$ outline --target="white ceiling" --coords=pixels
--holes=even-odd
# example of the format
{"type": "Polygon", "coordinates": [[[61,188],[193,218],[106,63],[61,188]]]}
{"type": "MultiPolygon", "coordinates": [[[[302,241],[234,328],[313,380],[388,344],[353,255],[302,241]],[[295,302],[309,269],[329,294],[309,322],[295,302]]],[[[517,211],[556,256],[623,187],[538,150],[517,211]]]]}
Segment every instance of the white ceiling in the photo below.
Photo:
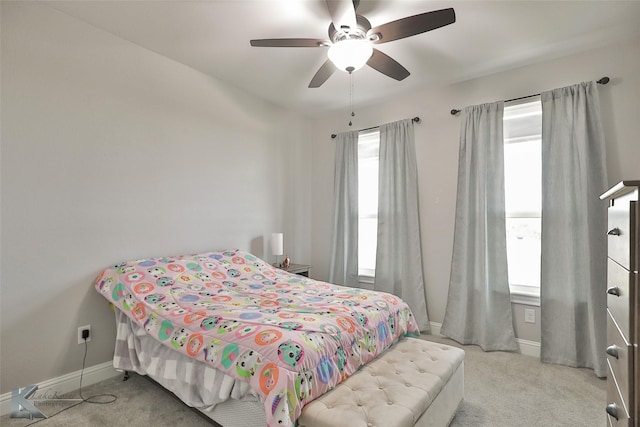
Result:
{"type": "MultiPolygon", "coordinates": [[[[349,81],[348,74],[337,71],[320,88],[308,89],[308,83],[326,59],[326,48],[258,48],[249,46],[249,39],[272,38],[326,38],[330,17],[324,0],[214,0],[134,1],[100,0],[94,1],[48,1],[44,3],[90,24],[275,103],[310,116],[344,107],[348,103],[349,81]]],[[[640,1],[491,1],[361,0],[358,13],[367,17],[373,26],[419,13],[453,7],[457,18],[456,23],[430,32],[376,46],[408,69],[412,74],[400,83],[368,67],[354,73],[354,103],[368,104],[387,97],[416,91],[429,86],[440,86],[581,51],[631,37],[640,36],[640,1]]]]}

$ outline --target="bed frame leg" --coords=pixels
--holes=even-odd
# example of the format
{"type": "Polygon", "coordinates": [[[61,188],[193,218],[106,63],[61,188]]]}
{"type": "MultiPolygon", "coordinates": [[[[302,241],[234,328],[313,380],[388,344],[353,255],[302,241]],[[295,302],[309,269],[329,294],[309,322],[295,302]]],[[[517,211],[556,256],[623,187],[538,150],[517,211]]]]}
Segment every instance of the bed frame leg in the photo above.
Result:
{"type": "Polygon", "coordinates": [[[124,374],[123,381],[127,381],[130,377],[129,373],[126,369],[124,372],[124,374]]]}

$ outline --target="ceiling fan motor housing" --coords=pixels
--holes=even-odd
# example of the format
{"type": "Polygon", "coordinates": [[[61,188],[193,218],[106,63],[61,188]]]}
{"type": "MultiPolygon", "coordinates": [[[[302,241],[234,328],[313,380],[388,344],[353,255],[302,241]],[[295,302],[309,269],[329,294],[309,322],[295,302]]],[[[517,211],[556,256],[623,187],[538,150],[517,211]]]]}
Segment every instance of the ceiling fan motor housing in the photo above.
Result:
{"type": "Polygon", "coordinates": [[[336,29],[333,23],[330,23],[328,30],[329,39],[334,43],[345,40],[351,39],[355,39],[359,40],[367,38],[367,33],[371,28],[371,24],[366,18],[361,15],[356,15],[357,28],[353,29],[345,26],[338,29],[336,29]]]}

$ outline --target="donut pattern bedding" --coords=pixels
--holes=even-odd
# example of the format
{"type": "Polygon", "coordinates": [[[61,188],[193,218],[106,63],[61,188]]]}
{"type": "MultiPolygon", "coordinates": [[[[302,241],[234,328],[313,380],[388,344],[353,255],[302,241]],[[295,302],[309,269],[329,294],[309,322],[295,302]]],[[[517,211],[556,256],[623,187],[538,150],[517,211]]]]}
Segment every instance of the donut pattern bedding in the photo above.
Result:
{"type": "Polygon", "coordinates": [[[208,364],[230,376],[249,383],[263,401],[268,426],[291,426],[299,416],[304,405],[334,387],[385,350],[402,335],[418,336],[419,331],[408,305],[399,298],[391,294],[335,285],[292,274],[274,267],[253,255],[240,249],[191,255],[129,261],[115,265],[102,272],[94,284],[98,291],[154,338],[177,351],[208,364]]]}

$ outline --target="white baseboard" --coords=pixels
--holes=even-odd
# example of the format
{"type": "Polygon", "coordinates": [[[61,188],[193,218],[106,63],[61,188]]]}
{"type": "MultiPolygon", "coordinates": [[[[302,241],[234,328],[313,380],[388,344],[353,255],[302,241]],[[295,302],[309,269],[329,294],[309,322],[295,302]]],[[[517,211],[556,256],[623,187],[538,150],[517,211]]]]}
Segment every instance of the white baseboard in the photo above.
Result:
{"type": "MultiPolygon", "coordinates": [[[[520,354],[532,357],[540,358],[540,343],[533,341],[517,338],[516,337],[516,341],[518,345],[520,354]]],[[[435,322],[430,322],[431,334],[434,335],[441,336],[440,331],[443,324],[435,322]]]]}
{"type": "Polygon", "coordinates": [[[431,334],[434,335],[441,336],[440,332],[442,325],[442,323],[432,322],[430,322],[431,334]]]}
{"type": "MultiPolygon", "coordinates": [[[[36,394],[55,394],[59,396],[73,392],[79,389],[80,376],[81,370],[38,383],[38,390],[36,394]]],[[[112,361],[108,361],[85,369],[82,378],[82,388],[108,379],[122,373],[114,370],[112,361]]],[[[0,395],[0,415],[4,415],[9,414],[11,407],[11,392],[0,395]]],[[[23,387],[30,385],[24,383],[23,387]]]]}
{"type": "Polygon", "coordinates": [[[540,358],[540,350],[541,344],[538,342],[516,338],[516,341],[519,347],[519,350],[522,355],[533,357],[540,358]]]}

